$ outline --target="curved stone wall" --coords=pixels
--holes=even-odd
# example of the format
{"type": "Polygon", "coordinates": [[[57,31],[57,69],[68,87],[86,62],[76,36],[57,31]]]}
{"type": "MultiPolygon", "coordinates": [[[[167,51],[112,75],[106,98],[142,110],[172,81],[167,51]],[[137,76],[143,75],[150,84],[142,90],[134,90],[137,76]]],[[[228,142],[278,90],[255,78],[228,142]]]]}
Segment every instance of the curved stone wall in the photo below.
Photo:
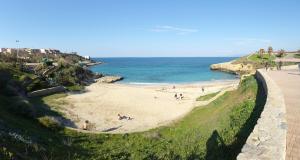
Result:
{"type": "Polygon", "coordinates": [[[267,94],[267,98],[266,103],[259,119],[258,120],[256,125],[246,142],[237,158],[239,160],[247,160],[256,159],[254,160],[263,159],[274,159],[281,160],[285,159],[286,151],[286,144],[287,124],[285,115],[286,111],[283,94],[280,89],[272,79],[268,76],[264,70],[260,69],[256,71],[256,77],[262,82],[265,90],[267,94]]]}

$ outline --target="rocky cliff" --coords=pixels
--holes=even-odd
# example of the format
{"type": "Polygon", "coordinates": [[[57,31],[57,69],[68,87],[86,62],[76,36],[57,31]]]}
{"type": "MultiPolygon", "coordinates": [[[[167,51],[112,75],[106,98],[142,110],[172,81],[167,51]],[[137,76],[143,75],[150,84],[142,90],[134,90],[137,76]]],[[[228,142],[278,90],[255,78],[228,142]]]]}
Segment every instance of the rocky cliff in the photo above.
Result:
{"type": "Polygon", "coordinates": [[[123,79],[123,77],[119,76],[105,76],[103,77],[102,77],[96,80],[96,82],[103,83],[113,83],[117,81],[119,81],[123,79]]]}
{"type": "Polygon", "coordinates": [[[220,63],[216,64],[212,64],[210,67],[211,70],[217,70],[221,71],[228,72],[241,75],[244,74],[255,74],[255,67],[254,69],[253,65],[249,64],[238,63],[234,63],[234,61],[231,61],[229,62],[220,63]]]}

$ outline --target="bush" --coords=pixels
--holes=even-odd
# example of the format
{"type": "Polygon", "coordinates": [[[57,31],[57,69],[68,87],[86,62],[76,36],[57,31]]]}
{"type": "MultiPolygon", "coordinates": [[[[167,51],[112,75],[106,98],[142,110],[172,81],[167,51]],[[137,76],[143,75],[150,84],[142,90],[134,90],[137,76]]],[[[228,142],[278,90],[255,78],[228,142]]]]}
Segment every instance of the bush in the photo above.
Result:
{"type": "Polygon", "coordinates": [[[36,111],[34,107],[26,100],[21,99],[21,101],[18,97],[19,100],[16,100],[15,103],[11,103],[13,104],[9,106],[9,109],[13,112],[17,114],[18,114],[28,117],[34,117],[36,113],[36,111]]]}
{"type": "Polygon", "coordinates": [[[21,77],[20,75],[19,81],[23,81],[22,82],[26,81],[30,81],[32,79],[30,77],[26,75],[22,75],[21,77]]]}
{"type": "Polygon", "coordinates": [[[14,154],[11,152],[5,147],[0,147],[0,159],[7,160],[15,159],[14,158],[14,154]]]}
{"type": "Polygon", "coordinates": [[[83,91],[84,90],[84,86],[80,85],[71,85],[73,86],[69,86],[66,88],[70,91],[83,91]]]}
{"type": "Polygon", "coordinates": [[[52,130],[59,130],[61,127],[61,123],[56,119],[54,118],[56,117],[45,116],[43,117],[38,118],[39,123],[43,126],[52,130]]]}
{"type": "Polygon", "coordinates": [[[42,89],[48,88],[49,86],[48,82],[40,79],[37,79],[29,85],[27,86],[26,90],[29,92],[42,89]]]}

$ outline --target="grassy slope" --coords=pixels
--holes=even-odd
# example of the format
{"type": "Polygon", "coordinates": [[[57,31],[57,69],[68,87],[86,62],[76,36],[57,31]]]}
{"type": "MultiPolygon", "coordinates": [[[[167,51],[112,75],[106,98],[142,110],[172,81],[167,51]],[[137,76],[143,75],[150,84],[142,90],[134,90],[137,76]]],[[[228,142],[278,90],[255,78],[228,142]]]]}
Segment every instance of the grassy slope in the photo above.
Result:
{"type": "Polygon", "coordinates": [[[219,93],[221,92],[214,92],[216,93],[212,93],[202,96],[199,97],[195,100],[200,101],[205,101],[210,99],[214,97],[219,93]]]}
{"type": "MultiPolygon", "coordinates": [[[[22,142],[4,133],[1,133],[0,144],[4,144],[5,147],[2,146],[3,153],[7,155],[11,153],[16,156],[34,159],[48,158],[59,159],[90,159],[94,158],[99,159],[193,159],[197,158],[202,159],[234,159],[255,124],[264,103],[263,93],[259,90],[255,79],[251,77],[244,81],[238,90],[228,92],[223,95],[213,102],[203,107],[196,108],[181,120],[168,126],[155,129],[146,132],[130,134],[118,134],[114,135],[106,134],[88,134],[78,133],[70,130],[64,129],[54,131],[41,126],[37,121],[15,115],[5,110],[4,106],[10,104],[7,97],[1,97],[0,106],[0,127],[10,130],[30,139],[33,143],[27,146],[22,142]]],[[[60,102],[56,101],[57,98],[65,95],[53,95],[39,99],[35,99],[34,102],[40,109],[43,107],[59,106],[60,102]]],[[[0,160],[1,158],[1,147],[0,149],[0,160]]]]}
{"type": "Polygon", "coordinates": [[[272,61],[276,59],[275,55],[273,55],[269,56],[268,54],[264,54],[262,58],[259,57],[258,54],[250,54],[252,55],[241,57],[236,59],[235,62],[232,63],[237,64],[241,63],[246,64],[251,64],[254,68],[258,69],[259,68],[264,68],[265,66],[265,62],[268,62],[270,66],[274,67],[275,65],[274,61],[272,61]]]}
{"type": "Polygon", "coordinates": [[[300,54],[296,54],[295,53],[294,58],[300,58],[300,54]]]}
{"type": "Polygon", "coordinates": [[[253,54],[247,58],[249,59],[249,60],[257,62],[270,61],[275,60],[276,57],[273,55],[270,56],[269,54],[263,54],[263,55],[262,59],[261,56],[260,58],[258,54],[253,54]]]}

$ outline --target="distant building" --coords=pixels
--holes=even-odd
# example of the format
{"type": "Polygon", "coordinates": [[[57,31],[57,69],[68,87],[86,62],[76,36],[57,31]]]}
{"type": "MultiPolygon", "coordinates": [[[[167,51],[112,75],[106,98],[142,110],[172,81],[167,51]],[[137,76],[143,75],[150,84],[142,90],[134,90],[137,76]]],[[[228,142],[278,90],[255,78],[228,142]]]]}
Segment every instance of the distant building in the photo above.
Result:
{"type": "Polygon", "coordinates": [[[45,54],[46,54],[46,49],[40,49],[40,53],[45,54]]]}
{"type": "Polygon", "coordinates": [[[10,53],[16,52],[16,49],[12,48],[3,48],[1,49],[3,53],[8,54],[12,54],[10,53]]]}
{"type": "Polygon", "coordinates": [[[54,55],[59,54],[61,53],[60,50],[54,49],[39,49],[23,48],[0,48],[0,52],[8,54],[14,53],[14,54],[18,52],[21,54],[56,54],[54,55]]]}
{"type": "Polygon", "coordinates": [[[90,56],[84,56],[85,59],[90,60],[90,56]]]}
{"type": "Polygon", "coordinates": [[[32,54],[31,49],[29,48],[24,48],[24,51],[28,53],[28,54],[32,54]]]}

